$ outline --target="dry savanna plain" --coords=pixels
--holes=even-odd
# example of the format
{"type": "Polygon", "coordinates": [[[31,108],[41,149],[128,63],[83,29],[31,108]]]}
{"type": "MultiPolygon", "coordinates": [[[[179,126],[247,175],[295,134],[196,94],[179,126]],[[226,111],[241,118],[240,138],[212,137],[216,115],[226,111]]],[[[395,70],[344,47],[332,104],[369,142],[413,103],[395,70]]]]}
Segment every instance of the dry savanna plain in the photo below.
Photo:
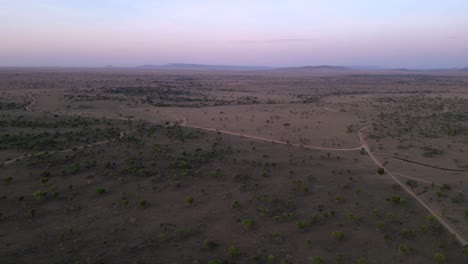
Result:
{"type": "Polygon", "coordinates": [[[468,72],[358,71],[351,70],[269,71],[193,71],[126,69],[89,69],[1,68],[0,77],[0,263],[156,263],[231,264],[236,263],[319,264],[468,263],[468,72]]]}

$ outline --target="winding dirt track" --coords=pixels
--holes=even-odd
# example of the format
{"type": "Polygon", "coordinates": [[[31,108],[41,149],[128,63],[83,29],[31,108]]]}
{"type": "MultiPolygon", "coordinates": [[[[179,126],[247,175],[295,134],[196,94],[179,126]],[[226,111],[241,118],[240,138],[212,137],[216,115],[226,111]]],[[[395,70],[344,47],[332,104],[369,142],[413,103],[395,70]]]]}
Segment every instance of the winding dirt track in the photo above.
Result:
{"type": "MultiPolygon", "coordinates": [[[[117,137],[116,139],[102,141],[89,144],[87,144],[75,146],[69,149],[56,151],[45,151],[33,153],[21,156],[1,163],[1,165],[6,166],[7,166],[17,161],[30,157],[34,155],[38,155],[48,153],[48,154],[59,153],[64,153],[89,147],[105,144],[111,142],[117,141],[117,137]]],[[[30,104],[25,107],[26,112],[27,111],[34,111],[30,108],[36,103],[36,99],[31,95],[28,96],[32,99],[32,100],[30,104]]],[[[119,136],[118,140],[124,138],[126,133],[128,133],[128,131],[120,131],[119,136]]]]}
{"type": "Polygon", "coordinates": [[[263,141],[286,145],[310,149],[329,151],[355,151],[360,150],[362,149],[362,145],[356,147],[350,148],[336,148],[324,147],[304,145],[297,144],[281,141],[250,135],[249,135],[238,133],[222,130],[211,128],[201,127],[199,126],[187,125],[186,122],[181,122],[183,123],[179,123],[179,126],[209,131],[225,134],[237,136],[245,138],[248,138],[263,141]]]}
{"type": "Polygon", "coordinates": [[[186,118],[180,118],[179,126],[185,127],[209,131],[236,136],[281,144],[311,149],[331,151],[355,151],[364,149],[368,155],[368,156],[374,163],[378,167],[383,169],[392,179],[395,182],[412,197],[417,201],[439,221],[441,225],[445,227],[456,239],[462,246],[468,245],[467,240],[463,237],[461,233],[452,226],[423,200],[417,195],[406,185],[397,178],[391,171],[384,167],[378,159],[374,155],[366,141],[364,131],[372,125],[366,125],[358,130],[358,135],[361,145],[353,148],[332,148],[301,145],[259,137],[227,131],[197,126],[189,125],[188,126],[186,118]]]}
{"type": "MultiPolygon", "coordinates": [[[[417,201],[440,222],[440,224],[446,228],[462,246],[468,245],[467,240],[463,237],[461,233],[452,226],[441,216],[407,186],[398,179],[391,171],[384,167],[378,159],[374,155],[366,141],[364,130],[372,125],[367,125],[359,129],[357,134],[361,145],[353,148],[332,148],[292,144],[288,142],[281,141],[255,136],[243,134],[211,128],[189,125],[188,126],[186,118],[179,118],[178,126],[208,131],[231,135],[263,141],[303,148],[328,151],[355,151],[364,149],[368,155],[368,156],[374,163],[378,167],[384,169],[385,173],[391,177],[394,182],[395,182],[412,197],[417,201]]],[[[35,98],[31,95],[32,102],[24,108],[28,111],[34,111],[30,109],[36,102],[35,98]]],[[[31,155],[27,155],[2,163],[6,165],[10,164],[17,160],[30,156],[31,155]]],[[[100,144],[104,144],[111,141],[102,141],[93,144],[76,147],[79,148],[100,144]]],[[[68,150],[56,151],[54,152],[68,152],[73,150],[68,148],[68,150]]],[[[153,120],[151,123],[155,123],[153,120]]],[[[54,153],[53,151],[48,153],[54,153]]]]}
{"type": "MultiPolygon", "coordinates": [[[[116,141],[117,139],[118,138],[115,139],[102,141],[89,144],[75,146],[69,149],[57,151],[46,151],[38,152],[21,156],[16,158],[2,163],[2,165],[7,166],[19,160],[30,157],[34,155],[46,154],[46,153],[50,154],[57,153],[63,153],[70,152],[74,150],[77,150],[85,148],[104,144],[116,141]]],[[[118,140],[124,138],[127,131],[124,131],[120,132],[118,140]]]]}
{"type": "Polygon", "coordinates": [[[392,158],[406,162],[415,164],[431,168],[440,170],[458,172],[468,172],[468,169],[456,169],[446,168],[435,166],[428,164],[423,163],[418,161],[407,159],[396,156],[385,154],[376,153],[376,155],[385,157],[392,158]]]}
{"type": "MultiPolygon", "coordinates": [[[[427,184],[436,185],[434,186],[445,187],[443,186],[445,185],[434,182],[426,180],[413,177],[401,174],[402,173],[393,173],[396,175],[400,177],[410,179],[415,181],[422,182],[427,184]]],[[[451,187],[451,190],[462,194],[466,194],[466,192],[462,190],[455,188],[451,187]]]]}
{"type": "Polygon", "coordinates": [[[399,180],[391,171],[384,167],[382,165],[379,160],[375,157],[365,139],[363,131],[366,127],[362,127],[358,132],[358,136],[363,147],[367,153],[370,159],[379,167],[384,169],[387,175],[388,175],[402,188],[411,196],[417,201],[428,211],[435,217],[436,217],[440,224],[444,226],[457,240],[462,246],[468,245],[467,240],[463,237],[461,233],[452,226],[441,216],[434,210],[423,200],[417,195],[406,185],[399,180]]]}
{"type": "Polygon", "coordinates": [[[30,157],[34,155],[46,154],[47,153],[51,154],[56,153],[63,153],[70,152],[76,149],[82,149],[88,147],[105,144],[111,142],[115,141],[117,139],[112,139],[114,140],[110,140],[102,141],[90,144],[76,146],[72,148],[64,150],[56,151],[46,151],[38,152],[21,156],[16,158],[2,163],[2,165],[7,166],[19,160],[30,157]]]}
{"type": "Polygon", "coordinates": [[[36,99],[31,95],[28,96],[32,99],[30,100],[32,100],[30,104],[25,107],[25,110],[28,111],[32,111],[31,108],[36,102],[36,99]]]}

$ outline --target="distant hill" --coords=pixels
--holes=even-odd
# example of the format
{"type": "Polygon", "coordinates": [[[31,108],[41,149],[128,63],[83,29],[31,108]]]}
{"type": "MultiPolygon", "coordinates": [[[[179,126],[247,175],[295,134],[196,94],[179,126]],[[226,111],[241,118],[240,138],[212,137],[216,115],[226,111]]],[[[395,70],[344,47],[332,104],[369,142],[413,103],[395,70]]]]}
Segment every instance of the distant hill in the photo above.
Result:
{"type": "Polygon", "coordinates": [[[379,66],[365,65],[345,65],[343,66],[354,70],[388,70],[389,68],[379,66]]]}
{"type": "MultiPolygon", "coordinates": [[[[468,67],[462,68],[446,68],[424,69],[393,68],[388,68],[373,66],[338,66],[328,65],[308,66],[286,67],[280,67],[280,68],[265,66],[253,66],[231,65],[219,65],[197,64],[175,63],[168,63],[170,64],[158,65],[144,65],[138,66],[135,68],[146,69],[189,70],[214,71],[265,71],[298,72],[306,73],[309,72],[330,72],[360,70],[378,70],[401,71],[468,71],[468,67]]],[[[115,66],[108,65],[106,68],[114,68],[115,66]]]]}
{"type": "Polygon", "coordinates": [[[429,71],[468,71],[468,67],[464,67],[466,68],[443,68],[429,69],[429,71]]]}
{"type": "Polygon", "coordinates": [[[287,71],[298,71],[302,72],[309,71],[343,71],[350,70],[352,69],[347,67],[341,66],[319,65],[320,66],[311,66],[295,67],[279,68],[276,70],[287,71]]]}
{"type": "Polygon", "coordinates": [[[158,69],[162,69],[185,70],[215,70],[220,71],[224,70],[229,71],[234,71],[257,70],[266,70],[273,69],[272,67],[262,66],[248,66],[226,65],[213,65],[195,64],[173,63],[162,65],[147,65],[137,66],[137,68],[158,69]]]}

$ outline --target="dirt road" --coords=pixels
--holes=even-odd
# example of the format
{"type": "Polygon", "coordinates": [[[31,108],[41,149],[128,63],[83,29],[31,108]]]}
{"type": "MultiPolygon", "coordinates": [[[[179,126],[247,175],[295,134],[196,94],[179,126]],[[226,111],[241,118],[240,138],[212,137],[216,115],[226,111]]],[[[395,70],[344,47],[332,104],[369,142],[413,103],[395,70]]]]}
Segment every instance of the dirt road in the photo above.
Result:
{"type": "Polygon", "coordinates": [[[417,201],[431,214],[453,235],[462,246],[468,245],[467,240],[463,237],[461,233],[452,226],[441,216],[424,201],[418,196],[406,185],[399,180],[391,171],[384,167],[380,161],[375,156],[367,143],[364,131],[372,125],[366,125],[358,130],[358,135],[361,145],[353,148],[333,148],[312,146],[293,144],[286,142],[255,136],[243,134],[211,128],[189,125],[188,126],[186,118],[181,118],[179,124],[180,126],[185,127],[209,131],[225,134],[238,136],[246,138],[270,142],[304,148],[329,151],[355,151],[364,149],[368,155],[368,156],[377,167],[383,168],[387,175],[412,197],[417,201]]]}
{"type": "Polygon", "coordinates": [[[245,138],[269,142],[303,148],[319,150],[328,151],[357,151],[362,150],[362,145],[356,147],[348,148],[335,148],[327,147],[313,146],[297,144],[292,143],[288,142],[282,141],[261,137],[250,135],[222,130],[217,129],[198,126],[188,125],[186,118],[179,118],[179,126],[214,132],[231,135],[238,136],[245,138]]]}
{"type": "MultiPolygon", "coordinates": [[[[378,168],[383,168],[386,174],[390,176],[394,182],[395,182],[412,197],[417,201],[431,214],[438,220],[440,224],[446,228],[462,246],[468,245],[467,241],[458,230],[453,227],[441,216],[419,197],[407,186],[398,179],[391,171],[384,167],[381,163],[375,156],[368,145],[364,132],[371,125],[367,125],[359,129],[357,134],[360,142],[359,146],[352,148],[333,148],[292,144],[288,142],[281,141],[255,136],[238,133],[211,128],[189,125],[187,123],[187,118],[179,118],[178,126],[208,131],[242,137],[257,140],[303,148],[327,151],[355,151],[364,149],[371,160],[378,168]]],[[[35,104],[36,101],[31,94],[32,102],[24,108],[28,111],[32,111],[31,106],[35,104]]],[[[2,163],[6,165],[10,164],[17,160],[31,156],[27,155],[2,163]]],[[[80,146],[77,148],[83,148],[88,146],[107,143],[111,141],[104,141],[88,145],[80,146]]],[[[56,152],[67,152],[73,149],[67,149],[69,150],[55,151],[56,152]]],[[[48,153],[54,153],[53,151],[48,153]]]]}
{"type": "Polygon", "coordinates": [[[434,210],[424,201],[411,190],[410,187],[401,182],[391,171],[384,167],[382,165],[379,160],[375,157],[365,139],[366,139],[363,131],[370,126],[367,126],[360,129],[359,128],[358,135],[361,143],[363,147],[367,153],[369,157],[378,167],[383,168],[386,174],[390,176],[393,180],[395,182],[417,201],[438,220],[440,224],[446,228],[457,240],[462,246],[468,245],[467,240],[463,237],[461,233],[452,226],[441,216],[434,210]]]}
{"type": "MultiPolygon", "coordinates": [[[[110,140],[102,141],[90,144],[76,146],[72,148],[64,150],[56,151],[46,151],[38,152],[21,156],[16,158],[2,163],[2,165],[7,166],[19,160],[30,157],[34,155],[38,155],[47,153],[51,154],[56,153],[63,153],[70,152],[74,150],[82,149],[88,147],[105,144],[111,142],[115,141],[117,139],[112,139],[114,140],[110,140]]],[[[121,138],[123,137],[118,137],[121,138]]]]}

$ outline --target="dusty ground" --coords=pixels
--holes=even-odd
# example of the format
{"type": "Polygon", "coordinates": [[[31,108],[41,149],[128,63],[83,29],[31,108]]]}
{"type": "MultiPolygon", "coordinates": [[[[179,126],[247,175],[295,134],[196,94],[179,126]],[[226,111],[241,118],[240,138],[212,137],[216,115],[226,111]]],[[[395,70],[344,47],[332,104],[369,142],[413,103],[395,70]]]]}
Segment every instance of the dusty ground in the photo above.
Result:
{"type": "Polygon", "coordinates": [[[326,73],[147,71],[125,70],[9,69],[0,71],[0,158],[3,163],[1,169],[0,261],[7,263],[156,263],[294,263],[464,263],[468,261],[459,242],[468,239],[468,208],[466,199],[468,170],[468,77],[467,73],[355,72],[326,73]],[[380,163],[386,168],[383,174],[376,173],[380,163]],[[402,182],[399,186],[391,175],[402,182]]]}

